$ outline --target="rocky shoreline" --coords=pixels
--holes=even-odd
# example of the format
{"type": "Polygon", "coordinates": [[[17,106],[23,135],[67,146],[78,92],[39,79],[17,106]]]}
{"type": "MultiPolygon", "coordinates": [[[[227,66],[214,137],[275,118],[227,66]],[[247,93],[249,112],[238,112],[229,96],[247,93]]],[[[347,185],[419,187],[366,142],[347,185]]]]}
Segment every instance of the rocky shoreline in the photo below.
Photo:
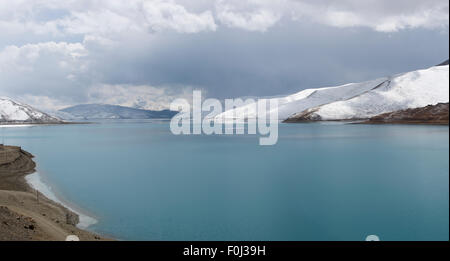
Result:
{"type": "Polygon", "coordinates": [[[35,172],[36,163],[33,160],[33,155],[15,146],[6,146],[0,145],[0,241],[18,240],[19,241],[34,241],[38,240],[51,241],[58,241],[65,240],[68,235],[76,235],[80,240],[85,241],[108,240],[105,238],[84,230],[79,229],[76,225],[79,221],[78,215],[60,204],[50,200],[29,186],[25,180],[25,176],[35,172]]]}
{"type": "Polygon", "coordinates": [[[421,124],[444,125],[449,125],[449,103],[440,103],[435,105],[428,105],[428,106],[419,108],[402,110],[383,114],[373,117],[366,121],[361,122],[364,124],[421,124]]]}
{"type": "MultiPolygon", "coordinates": [[[[439,103],[437,104],[418,108],[401,110],[382,114],[366,119],[335,120],[330,120],[332,121],[349,122],[359,124],[418,124],[441,125],[449,125],[449,103],[439,103]]],[[[283,123],[302,123],[326,121],[315,115],[315,109],[311,109],[292,117],[291,117],[283,121],[283,123]]]]}

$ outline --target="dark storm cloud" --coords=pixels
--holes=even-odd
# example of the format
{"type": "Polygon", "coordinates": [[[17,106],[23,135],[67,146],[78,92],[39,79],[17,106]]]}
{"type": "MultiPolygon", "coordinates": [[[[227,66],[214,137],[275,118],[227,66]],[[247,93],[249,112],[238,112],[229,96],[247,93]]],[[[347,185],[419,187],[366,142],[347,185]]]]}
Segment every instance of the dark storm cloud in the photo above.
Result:
{"type": "Polygon", "coordinates": [[[102,102],[126,105],[143,104],[149,108],[166,107],[171,99],[188,95],[190,88],[202,89],[210,97],[223,98],[241,96],[268,96],[292,93],[304,89],[362,81],[397,73],[427,67],[448,59],[448,0],[421,1],[353,0],[336,1],[326,0],[263,0],[255,1],[233,0],[167,0],[89,1],[90,0],[6,1],[0,7],[0,95],[12,96],[41,108],[57,108],[76,103],[102,102]]]}
{"type": "Polygon", "coordinates": [[[204,33],[189,35],[167,34],[162,38],[147,41],[130,38],[130,41],[139,41],[144,48],[136,52],[123,49],[118,52],[109,54],[98,61],[107,61],[100,74],[111,76],[104,80],[111,84],[124,84],[132,81],[139,84],[162,85],[190,85],[208,90],[209,95],[218,97],[274,95],[293,92],[306,88],[318,87],[372,79],[396,73],[423,68],[436,64],[448,58],[448,34],[424,30],[408,30],[393,34],[375,33],[368,29],[336,29],[313,24],[303,25],[286,23],[266,33],[254,32],[223,28],[213,33],[204,33]]]}

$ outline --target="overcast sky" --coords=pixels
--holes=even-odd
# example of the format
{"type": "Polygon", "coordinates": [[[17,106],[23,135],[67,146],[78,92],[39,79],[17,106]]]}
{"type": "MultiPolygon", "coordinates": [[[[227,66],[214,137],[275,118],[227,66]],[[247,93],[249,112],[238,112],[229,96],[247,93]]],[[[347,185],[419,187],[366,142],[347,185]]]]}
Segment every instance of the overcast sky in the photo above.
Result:
{"type": "Polygon", "coordinates": [[[361,81],[431,66],[449,58],[449,4],[448,0],[246,0],[72,0],[15,0],[0,2],[0,96],[8,96],[42,109],[49,110],[81,103],[106,103],[133,106],[137,105],[150,109],[160,109],[168,106],[174,98],[189,97],[192,89],[202,89],[207,97],[226,98],[245,96],[268,96],[293,93],[308,88],[321,87],[361,81]]]}

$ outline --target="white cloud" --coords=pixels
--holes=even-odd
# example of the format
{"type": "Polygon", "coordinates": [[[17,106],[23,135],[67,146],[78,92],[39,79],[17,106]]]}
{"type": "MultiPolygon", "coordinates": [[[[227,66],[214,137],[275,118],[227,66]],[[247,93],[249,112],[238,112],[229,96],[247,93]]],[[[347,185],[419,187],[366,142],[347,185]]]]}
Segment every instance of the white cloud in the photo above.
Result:
{"type": "Polygon", "coordinates": [[[73,12],[70,17],[56,21],[57,24],[62,28],[63,32],[70,34],[90,34],[105,35],[118,33],[131,30],[132,31],[137,30],[141,30],[141,27],[132,20],[127,17],[109,10],[98,10],[100,11],[73,12]]]}
{"type": "Polygon", "coordinates": [[[203,31],[213,31],[217,29],[211,10],[205,10],[199,13],[190,12],[183,6],[172,0],[139,0],[117,1],[104,0],[92,1],[51,1],[31,0],[29,1],[14,1],[6,3],[0,3],[0,32],[10,34],[21,34],[30,33],[38,35],[47,34],[54,36],[81,34],[92,34],[104,36],[109,36],[131,31],[144,33],[171,30],[182,33],[195,33],[203,31]]]}
{"type": "Polygon", "coordinates": [[[234,27],[243,29],[251,31],[258,31],[263,32],[267,30],[278,22],[282,14],[272,11],[271,5],[268,5],[266,1],[261,1],[256,4],[250,6],[241,4],[245,2],[227,1],[219,0],[216,5],[216,11],[218,20],[222,23],[230,27],[234,27]]]}
{"type": "Polygon", "coordinates": [[[414,0],[398,0],[394,1],[382,0],[344,0],[340,1],[324,0],[254,0],[239,1],[235,0],[216,0],[216,15],[219,21],[226,26],[239,28],[251,31],[266,31],[284,17],[300,22],[309,21],[334,27],[344,28],[349,27],[367,27],[380,32],[394,32],[405,29],[424,28],[431,29],[448,27],[449,21],[449,2],[445,0],[432,0],[428,1],[414,0]]]}
{"type": "MultiPolygon", "coordinates": [[[[117,105],[152,110],[162,110],[170,108],[170,103],[178,98],[182,98],[189,101],[192,100],[192,88],[188,87],[182,87],[177,89],[166,87],[157,87],[146,85],[120,85],[98,84],[88,88],[86,92],[87,97],[83,103],[99,103],[117,105]]],[[[44,95],[34,95],[26,94],[19,97],[13,97],[14,99],[44,111],[51,112],[81,103],[68,99],[60,99],[51,97],[44,95]]]]}
{"type": "Polygon", "coordinates": [[[340,1],[322,0],[222,0],[209,1],[199,0],[194,1],[176,0],[135,0],[121,1],[99,0],[95,1],[81,0],[68,0],[64,1],[54,0],[34,0],[22,1],[18,0],[0,2],[0,32],[4,35],[14,35],[27,34],[56,36],[85,34],[108,37],[126,32],[137,32],[144,33],[171,30],[181,33],[196,33],[204,31],[216,31],[217,25],[216,20],[225,26],[238,28],[251,31],[266,31],[280,21],[283,17],[299,21],[310,21],[336,27],[368,27],[379,32],[392,32],[409,28],[437,28],[448,27],[449,19],[449,2],[445,0],[398,0],[394,1],[382,0],[344,0],[340,1]]]}
{"type": "MultiPolygon", "coordinates": [[[[15,1],[0,1],[0,95],[22,96],[34,104],[41,100],[44,106],[54,108],[75,102],[101,102],[131,106],[138,103],[148,108],[161,108],[168,105],[170,99],[186,95],[184,87],[178,91],[172,88],[156,87],[165,83],[185,85],[183,81],[190,80],[186,85],[211,84],[193,80],[193,71],[181,69],[173,64],[185,64],[181,59],[194,57],[183,54],[195,46],[214,38],[210,43],[211,49],[219,37],[210,35],[197,37],[192,34],[204,32],[220,33],[219,26],[257,32],[277,30],[276,25],[286,20],[293,21],[285,24],[291,26],[306,22],[341,28],[364,27],[380,32],[394,32],[407,29],[421,28],[432,29],[448,29],[449,19],[449,0],[342,0],[338,1],[326,0],[137,0],[118,1],[104,0],[13,0],[15,1]],[[176,59],[157,60],[167,56],[173,49],[176,59]],[[180,41],[180,34],[191,34],[191,36],[182,35],[183,45],[172,41],[180,41]],[[167,81],[166,73],[173,77],[167,81]]],[[[198,59],[204,63],[192,64],[202,69],[214,66],[232,58],[220,54],[220,58],[198,59]]],[[[197,50],[196,56],[215,55],[211,50],[197,50]]]]}
{"type": "Polygon", "coordinates": [[[51,42],[43,42],[45,43],[29,44],[21,46],[10,45],[0,50],[0,90],[2,95],[17,97],[24,97],[28,95],[39,96],[53,96],[53,98],[64,96],[75,96],[83,86],[84,78],[88,77],[89,73],[89,63],[86,59],[89,53],[81,43],[51,42]]]}
{"type": "Polygon", "coordinates": [[[59,110],[64,108],[67,107],[67,102],[61,100],[46,96],[42,95],[35,95],[25,94],[27,95],[22,95],[19,97],[14,97],[15,99],[16,100],[34,107],[45,112],[50,112],[59,110]]]}
{"type": "Polygon", "coordinates": [[[186,87],[175,88],[165,87],[157,87],[146,85],[120,84],[107,84],[97,83],[91,84],[83,78],[94,68],[90,68],[89,53],[84,44],[94,48],[93,44],[102,44],[108,46],[110,42],[105,43],[97,38],[85,37],[84,43],[49,42],[19,46],[8,46],[0,51],[0,78],[2,95],[8,95],[43,110],[50,111],[56,110],[79,103],[103,103],[157,110],[169,108],[171,101],[180,98],[190,98],[192,88],[186,87]],[[17,92],[23,93],[17,96],[17,92]]]}
{"type": "Polygon", "coordinates": [[[21,46],[10,45],[0,51],[0,73],[11,72],[20,72],[22,71],[31,72],[50,65],[54,69],[57,67],[68,72],[72,72],[78,70],[82,70],[83,66],[79,61],[80,58],[87,55],[87,51],[82,44],[78,43],[54,42],[43,42],[45,43],[29,44],[21,46]]]}
{"type": "Polygon", "coordinates": [[[334,1],[330,0],[317,1],[309,0],[300,0],[298,1],[289,1],[288,7],[294,20],[301,21],[305,19],[318,23],[340,28],[349,27],[367,27],[380,32],[394,32],[405,29],[424,28],[431,29],[448,27],[449,23],[449,2],[446,0],[431,0],[427,1],[415,0],[401,0],[391,1],[369,0],[365,1],[353,0],[334,1]]]}
{"type": "Polygon", "coordinates": [[[183,98],[191,100],[192,92],[192,88],[188,87],[175,88],[161,87],[157,87],[146,85],[119,85],[99,84],[91,87],[88,91],[88,102],[93,103],[102,103],[118,105],[153,110],[160,110],[169,108],[172,101],[178,98],[183,98]]]}
{"type": "Polygon", "coordinates": [[[167,29],[172,29],[178,32],[187,33],[196,33],[202,31],[215,31],[217,26],[216,25],[213,17],[211,11],[205,11],[199,14],[190,13],[181,5],[176,4],[172,1],[165,1],[157,0],[155,1],[147,1],[143,3],[143,9],[146,20],[150,28],[156,31],[167,29]]]}

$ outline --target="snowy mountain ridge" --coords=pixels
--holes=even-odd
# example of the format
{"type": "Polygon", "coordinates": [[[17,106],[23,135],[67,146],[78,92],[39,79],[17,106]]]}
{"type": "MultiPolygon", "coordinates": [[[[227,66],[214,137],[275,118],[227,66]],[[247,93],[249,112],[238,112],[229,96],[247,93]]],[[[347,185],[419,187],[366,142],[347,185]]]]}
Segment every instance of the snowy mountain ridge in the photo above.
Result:
{"type": "MultiPolygon", "coordinates": [[[[347,120],[366,119],[384,113],[405,109],[422,107],[439,103],[445,103],[449,101],[449,65],[444,65],[395,75],[361,83],[352,83],[339,86],[303,90],[297,93],[283,97],[273,98],[278,100],[278,111],[279,119],[297,118],[307,121],[330,120],[347,120]]],[[[256,113],[254,103],[226,111],[214,117],[216,121],[226,121],[232,119],[242,120],[246,118],[256,118],[256,113]]]]}
{"type": "Polygon", "coordinates": [[[6,97],[0,97],[0,124],[5,124],[12,123],[10,124],[23,123],[63,123],[60,119],[51,116],[36,109],[35,109],[28,105],[15,101],[10,98],[6,97]]]}

